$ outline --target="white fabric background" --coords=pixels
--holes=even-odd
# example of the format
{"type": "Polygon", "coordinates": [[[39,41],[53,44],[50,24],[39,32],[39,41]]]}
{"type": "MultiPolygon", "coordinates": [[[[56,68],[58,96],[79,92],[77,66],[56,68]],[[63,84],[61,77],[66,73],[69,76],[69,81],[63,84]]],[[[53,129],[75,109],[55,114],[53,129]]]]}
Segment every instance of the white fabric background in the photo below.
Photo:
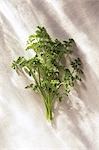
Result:
{"type": "MultiPolygon", "coordinates": [[[[0,0],[0,150],[99,150],[99,0],[32,0],[0,0]],[[77,48],[75,52],[81,59],[83,63],[84,67],[85,77],[81,86],[71,93],[70,96],[71,103],[62,102],[61,107],[60,105],[59,110],[60,111],[56,110],[56,117],[54,123],[52,127],[47,123],[44,114],[44,109],[40,97],[29,90],[23,89],[28,82],[27,78],[22,75],[18,76],[11,68],[11,63],[13,59],[21,55],[26,55],[26,52],[24,50],[26,42],[28,35],[34,32],[37,25],[41,25],[46,27],[48,31],[52,36],[60,39],[64,39],[70,37],[74,39],[77,45],[77,48]]],[[[28,55],[32,54],[30,52],[28,55]]]]}

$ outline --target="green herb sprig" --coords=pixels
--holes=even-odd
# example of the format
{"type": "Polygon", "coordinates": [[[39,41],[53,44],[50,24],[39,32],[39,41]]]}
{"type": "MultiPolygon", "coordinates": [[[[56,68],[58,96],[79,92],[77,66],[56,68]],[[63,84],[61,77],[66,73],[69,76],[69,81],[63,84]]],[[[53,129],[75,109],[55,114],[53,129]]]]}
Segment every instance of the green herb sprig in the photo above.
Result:
{"type": "Polygon", "coordinates": [[[74,44],[74,40],[72,39],[67,40],[69,41],[64,41],[62,42],[57,39],[53,40],[47,32],[45,28],[43,27],[38,26],[36,31],[35,34],[29,36],[27,43],[26,50],[31,50],[35,51],[36,55],[29,59],[23,58],[25,57],[20,57],[16,60],[14,60],[12,64],[12,68],[19,72],[23,69],[27,74],[33,78],[34,82],[27,86],[26,87],[26,88],[30,88],[35,91],[39,93],[42,97],[44,104],[45,104],[46,118],[51,121],[53,119],[54,115],[53,113],[55,101],[57,101],[61,102],[64,94],[65,95],[69,96],[68,95],[74,86],[77,81],[81,81],[81,76],[83,73],[81,60],[78,58],[73,59],[72,56],[73,53],[72,46],[74,44]],[[63,63],[63,59],[65,59],[65,63],[63,63]]]}

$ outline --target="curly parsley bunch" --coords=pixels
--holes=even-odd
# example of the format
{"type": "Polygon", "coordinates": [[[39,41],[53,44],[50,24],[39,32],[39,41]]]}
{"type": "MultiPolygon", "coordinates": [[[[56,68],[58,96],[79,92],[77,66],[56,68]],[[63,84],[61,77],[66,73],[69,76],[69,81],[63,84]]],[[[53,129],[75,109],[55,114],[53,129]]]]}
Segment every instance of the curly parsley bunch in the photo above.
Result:
{"type": "Polygon", "coordinates": [[[75,40],[71,39],[67,40],[69,41],[64,41],[62,42],[57,39],[53,40],[47,32],[45,28],[44,27],[40,27],[38,26],[36,31],[35,34],[29,36],[27,43],[26,51],[27,50],[32,50],[36,53],[33,57],[29,59],[25,59],[24,57],[20,57],[16,60],[13,61],[12,66],[16,71],[19,71],[24,70],[28,75],[32,77],[34,82],[27,86],[26,87],[26,88],[30,88],[35,91],[39,93],[42,97],[42,99],[45,105],[46,115],[47,119],[51,121],[53,119],[54,115],[53,113],[55,101],[57,101],[61,102],[63,95],[68,95],[73,87],[74,87],[75,83],[77,80],[81,81],[81,74],[83,74],[81,62],[79,58],[73,59],[72,56],[73,53],[72,46],[75,40]],[[65,59],[65,63],[63,63],[63,59],[65,59]]]}

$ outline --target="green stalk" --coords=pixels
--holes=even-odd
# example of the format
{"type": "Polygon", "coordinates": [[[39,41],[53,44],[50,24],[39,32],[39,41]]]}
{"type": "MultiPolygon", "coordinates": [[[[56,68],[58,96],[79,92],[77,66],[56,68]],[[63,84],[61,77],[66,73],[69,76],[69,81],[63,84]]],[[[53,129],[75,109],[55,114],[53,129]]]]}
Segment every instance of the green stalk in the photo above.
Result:
{"type": "Polygon", "coordinates": [[[40,92],[43,98],[45,106],[47,107],[47,102],[46,104],[45,97],[46,97],[42,90],[42,89],[37,80],[34,73],[31,71],[31,73],[35,81],[35,82],[38,86],[40,92]]]}
{"type": "Polygon", "coordinates": [[[47,99],[45,101],[47,102],[46,111],[46,117],[48,121],[52,121],[53,118],[52,113],[52,101],[50,95],[48,95],[47,99]]]}
{"type": "MultiPolygon", "coordinates": [[[[45,109],[46,109],[46,117],[48,121],[52,121],[53,118],[53,116],[52,116],[52,100],[51,100],[51,97],[49,93],[48,96],[45,95],[39,83],[38,82],[34,73],[31,71],[33,78],[34,78],[35,82],[38,86],[40,92],[43,98],[44,101],[44,104],[45,104],[45,109]]],[[[40,78],[39,78],[39,82],[40,82],[40,78]]],[[[40,76],[39,76],[40,77],[40,76]]]]}

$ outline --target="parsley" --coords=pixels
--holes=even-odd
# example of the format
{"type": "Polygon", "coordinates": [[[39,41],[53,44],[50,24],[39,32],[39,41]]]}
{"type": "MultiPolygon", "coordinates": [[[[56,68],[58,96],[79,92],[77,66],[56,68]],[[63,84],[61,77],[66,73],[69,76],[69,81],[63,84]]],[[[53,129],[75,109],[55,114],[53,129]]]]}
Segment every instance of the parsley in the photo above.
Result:
{"type": "Polygon", "coordinates": [[[35,51],[36,55],[29,59],[25,59],[24,57],[20,57],[16,60],[14,60],[12,64],[12,68],[19,72],[23,69],[29,76],[33,77],[33,78],[35,82],[31,83],[30,85],[26,86],[26,88],[30,88],[35,91],[39,93],[41,95],[45,105],[46,115],[47,119],[51,121],[53,119],[54,115],[53,111],[54,107],[55,101],[57,101],[61,102],[64,94],[68,96],[68,95],[74,86],[77,80],[81,81],[81,74],[83,74],[82,68],[82,64],[79,58],[73,59],[72,56],[73,53],[72,46],[75,40],[71,39],[67,40],[69,41],[64,41],[62,42],[57,39],[53,40],[52,39],[44,27],[40,27],[38,26],[36,31],[35,34],[29,36],[27,43],[26,50],[31,50],[35,51]],[[65,57],[65,63],[62,62],[65,57]]]}

